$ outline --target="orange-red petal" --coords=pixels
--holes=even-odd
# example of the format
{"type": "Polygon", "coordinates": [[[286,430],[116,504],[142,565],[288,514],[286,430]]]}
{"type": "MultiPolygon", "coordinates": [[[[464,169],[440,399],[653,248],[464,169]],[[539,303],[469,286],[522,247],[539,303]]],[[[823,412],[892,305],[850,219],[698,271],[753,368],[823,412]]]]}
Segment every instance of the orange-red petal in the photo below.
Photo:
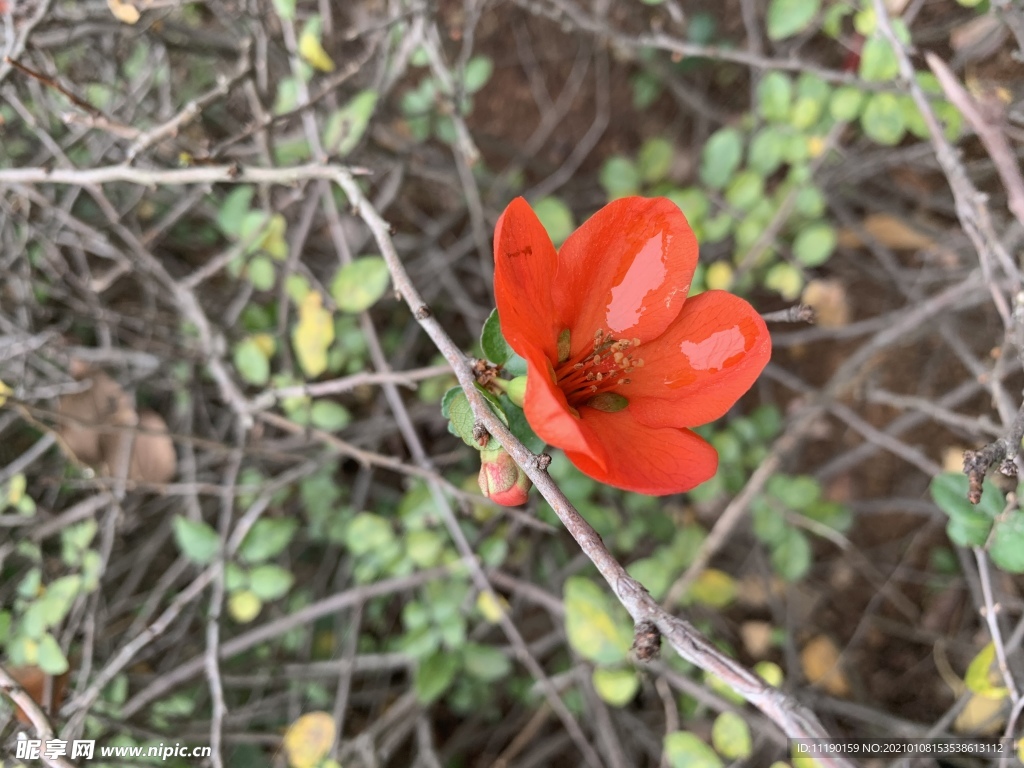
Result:
{"type": "Polygon", "coordinates": [[[696,434],[687,429],[653,428],[638,423],[627,411],[607,413],[584,407],[581,411],[586,430],[593,435],[593,440],[607,448],[606,467],[601,467],[587,454],[566,450],[566,455],[581,471],[597,480],[622,489],[652,495],[665,495],[687,491],[711,478],[717,470],[718,456],[714,448],[696,434]]]}
{"type": "Polygon", "coordinates": [[[649,340],[657,337],[671,324],[683,306],[698,259],[698,246],[694,235],[683,214],[675,204],[664,198],[629,197],[614,201],[597,212],[567,239],[558,253],[558,266],[552,289],[553,304],[560,324],[572,331],[572,351],[574,355],[592,344],[595,331],[604,330],[619,338],[649,340]]]}
{"type": "Polygon", "coordinates": [[[582,455],[587,455],[594,466],[601,468],[606,466],[606,451],[600,442],[596,440],[592,432],[585,429],[580,419],[571,413],[564,393],[555,385],[552,368],[546,357],[538,349],[529,347],[522,353],[528,364],[527,386],[524,408],[527,420],[536,434],[548,444],[582,455]]]}
{"type": "Polygon", "coordinates": [[[762,318],[745,300],[723,291],[710,291],[688,299],[677,319],[659,338],[642,346],[636,354],[645,364],[631,375],[631,382],[619,391],[629,399],[628,410],[638,422],[653,427],[689,427],[707,423],[721,417],[750,388],[769,360],[771,352],[770,336],[762,318]]]}
{"type": "Polygon", "coordinates": [[[497,222],[494,240],[495,278],[494,292],[503,335],[514,350],[522,355],[526,346],[538,347],[548,356],[555,360],[557,337],[562,328],[555,328],[556,313],[553,305],[551,289],[557,265],[557,253],[545,229],[527,202],[521,196],[510,203],[497,222]]]}

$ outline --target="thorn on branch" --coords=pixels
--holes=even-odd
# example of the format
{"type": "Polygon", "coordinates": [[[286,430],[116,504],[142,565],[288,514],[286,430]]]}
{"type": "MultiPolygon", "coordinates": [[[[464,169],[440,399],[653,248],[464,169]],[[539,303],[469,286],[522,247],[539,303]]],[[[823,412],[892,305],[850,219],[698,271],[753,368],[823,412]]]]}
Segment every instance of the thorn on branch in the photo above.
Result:
{"type": "Polygon", "coordinates": [[[637,660],[644,662],[648,662],[658,658],[660,654],[661,640],[661,633],[655,623],[649,620],[643,620],[635,624],[634,633],[634,639],[631,649],[637,660]]]}

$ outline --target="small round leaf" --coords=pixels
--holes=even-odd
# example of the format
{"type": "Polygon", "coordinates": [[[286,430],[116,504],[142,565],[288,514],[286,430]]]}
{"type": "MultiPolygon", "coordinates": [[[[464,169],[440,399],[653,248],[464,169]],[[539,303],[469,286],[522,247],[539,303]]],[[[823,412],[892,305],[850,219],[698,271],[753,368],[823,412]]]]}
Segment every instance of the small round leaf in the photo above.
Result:
{"type": "Polygon", "coordinates": [[[331,294],[340,310],[351,313],[362,312],[378,301],[386,293],[390,277],[386,263],[380,256],[365,256],[357,259],[341,268],[331,284],[331,294]]]}

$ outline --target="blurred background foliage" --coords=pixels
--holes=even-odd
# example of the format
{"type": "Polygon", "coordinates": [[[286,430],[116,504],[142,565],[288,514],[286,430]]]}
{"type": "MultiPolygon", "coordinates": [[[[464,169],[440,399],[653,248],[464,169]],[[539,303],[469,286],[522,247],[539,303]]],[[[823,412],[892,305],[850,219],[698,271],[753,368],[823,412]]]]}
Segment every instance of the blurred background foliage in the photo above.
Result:
{"type": "MultiPolygon", "coordinates": [[[[998,114],[1019,151],[1024,13],[1008,2],[784,0],[578,2],[563,0],[317,3],[291,0],[30,0],[1,2],[4,52],[21,65],[0,64],[0,168],[110,168],[299,167],[279,184],[33,184],[0,182],[0,658],[54,711],[58,734],[108,745],[216,744],[216,764],[316,766],[581,766],[587,740],[607,767],[791,763],[783,736],[723,683],[669,654],[649,665],[631,658],[632,624],[542,500],[504,511],[478,496],[476,454],[448,432],[440,402],[455,380],[392,290],[386,265],[343,193],[304,168],[339,162],[357,168],[363,191],[388,220],[405,267],[437,318],[465,350],[503,364],[479,337],[492,306],[490,237],[495,219],[513,195],[529,198],[556,245],[603,203],[627,195],[667,196],[684,210],[702,246],[693,290],[734,290],[768,313],[804,301],[818,313],[814,327],[774,324],[775,358],[759,384],[725,419],[700,430],[722,457],[717,477],[686,495],[656,500],[599,486],[554,452],[550,472],[615,554],[660,602],[686,615],[720,647],[815,709],[832,733],[876,736],[1002,733],[1020,700],[996,654],[1017,649],[1024,633],[1018,573],[1024,570],[1024,521],[1012,483],[987,485],[981,506],[970,506],[956,456],[1001,434],[992,402],[1020,392],[1020,364],[1004,336],[899,60],[908,49],[916,81],[998,221],[1006,217],[1004,195],[988,160],[916,51],[935,50],[998,114]],[[476,588],[465,558],[476,557],[492,589],[476,588]]],[[[14,747],[19,720],[0,705],[0,750],[14,747]]],[[[1007,224],[1007,250],[1020,248],[1021,228],[1007,224]]]]}

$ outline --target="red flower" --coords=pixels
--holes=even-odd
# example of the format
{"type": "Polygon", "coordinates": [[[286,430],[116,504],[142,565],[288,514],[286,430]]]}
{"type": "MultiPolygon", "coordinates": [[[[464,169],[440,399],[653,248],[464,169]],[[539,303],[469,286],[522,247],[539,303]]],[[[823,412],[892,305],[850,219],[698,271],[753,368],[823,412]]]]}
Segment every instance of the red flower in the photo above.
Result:
{"type": "Polygon", "coordinates": [[[495,230],[495,296],[503,333],[510,346],[528,362],[528,376],[524,407],[529,423],[540,438],[557,447],[586,475],[619,488],[655,495],[683,492],[711,478],[717,469],[717,451],[688,428],[720,418],[753,383],[770,358],[771,343],[764,321],[746,301],[720,290],[686,298],[698,257],[698,243],[682,212],[668,199],[631,197],[606,205],[571,235],[557,252],[541,223],[524,198],[513,200],[499,219],[495,230]]]}

